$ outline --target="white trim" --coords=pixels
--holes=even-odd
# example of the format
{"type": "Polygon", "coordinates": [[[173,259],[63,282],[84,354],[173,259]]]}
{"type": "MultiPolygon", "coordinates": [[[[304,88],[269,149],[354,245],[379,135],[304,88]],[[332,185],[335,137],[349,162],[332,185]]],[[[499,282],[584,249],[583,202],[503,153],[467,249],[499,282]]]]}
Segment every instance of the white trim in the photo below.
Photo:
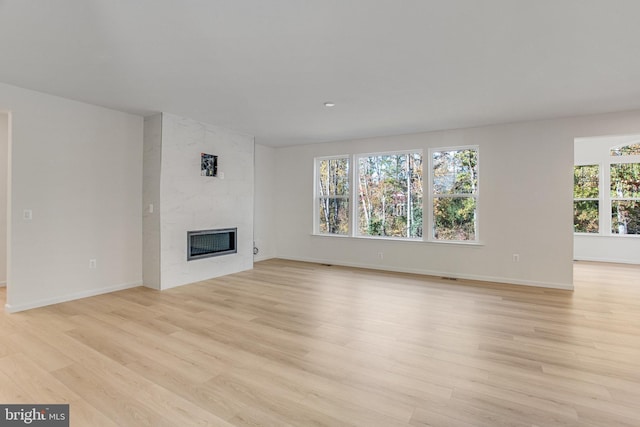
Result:
{"type": "Polygon", "coordinates": [[[393,272],[406,273],[424,275],[439,277],[444,277],[485,282],[490,282],[520,286],[538,287],[565,290],[574,290],[573,283],[569,284],[552,282],[528,281],[514,278],[463,274],[449,272],[408,268],[400,268],[389,266],[383,266],[372,264],[365,264],[346,262],[332,260],[280,255],[277,258],[281,259],[306,262],[321,264],[329,264],[350,267],[378,270],[393,272]]]}
{"type": "Polygon", "coordinates": [[[575,257],[573,261],[581,262],[579,261],[592,262],[617,263],[621,264],[640,265],[640,262],[634,260],[614,258],[602,258],[582,257],[575,257]]]}
{"type": "Polygon", "coordinates": [[[396,150],[392,150],[376,152],[366,153],[358,153],[354,154],[357,160],[361,158],[376,156],[400,155],[419,153],[422,155],[424,150],[421,148],[414,148],[416,149],[396,150]]]}
{"type": "Polygon", "coordinates": [[[480,241],[450,240],[424,240],[421,238],[410,238],[387,236],[373,236],[359,235],[353,236],[333,234],[327,234],[317,233],[310,236],[319,237],[344,238],[371,240],[403,242],[425,244],[439,244],[469,246],[485,246],[485,243],[480,241]]]}
{"type": "Polygon", "coordinates": [[[611,235],[611,228],[612,224],[611,215],[611,208],[610,185],[611,187],[610,163],[605,163],[604,161],[600,163],[600,171],[599,176],[601,180],[599,198],[599,215],[598,234],[605,236],[611,235]]]}
{"type": "Polygon", "coordinates": [[[610,159],[609,163],[610,165],[615,164],[620,164],[639,163],[640,161],[640,156],[638,155],[631,155],[627,156],[612,156],[608,159],[610,159]]]}
{"type": "Polygon", "coordinates": [[[360,186],[359,175],[359,165],[358,154],[352,154],[350,158],[351,165],[349,177],[350,181],[349,186],[352,199],[349,205],[349,232],[347,236],[341,235],[345,237],[352,237],[358,235],[360,200],[361,195],[359,190],[360,186]]]}
{"type": "Polygon", "coordinates": [[[350,158],[351,154],[340,154],[340,155],[320,156],[313,158],[317,161],[339,159],[346,158],[350,158]]]}
{"type": "Polygon", "coordinates": [[[575,233],[574,231],[574,236],[587,236],[591,237],[610,238],[636,239],[640,238],[640,234],[614,234],[592,233],[575,233]]]}
{"type": "Polygon", "coordinates": [[[608,237],[616,239],[640,239],[640,234],[623,234],[613,233],[609,234],[599,233],[573,233],[574,237],[578,236],[583,237],[587,236],[588,237],[608,237]]]}
{"type": "Polygon", "coordinates": [[[610,214],[611,214],[614,206],[614,202],[635,201],[640,199],[636,197],[630,197],[622,198],[611,195],[611,187],[612,183],[611,174],[611,169],[613,165],[636,164],[640,165],[640,156],[611,156],[610,159],[612,159],[609,164],[607,170],[607,180],[606,184],[608,184],[604,195],[606,198],[607,220],[607,228],[604,235],[615,236],[638,236],[638,234],[625,234],[615,233],[612,231],[613,225],[613,220],[610,214]],[[626,161],[619,162],[618,159],[623,159],[626,161]]]}
{"type": "Polygon", "coordinates": [[[340,238],[354,238],[351,236],[343,234],[327,233],[312,233],[309,235],[314,236],[321,237],[340,238]]]}
{"type": "MultiPolygon", "coordinates": [[[[604,204],[603,196],[605,192],[603,169],[602,164],[598,162],[599,163],[594,163],[574,164],[573,170],[575,179],[575,169],[578,167],[597,167],[598,191],[598,196],[594,198],[573,198],[573,207],[575,210],[575,202],[580,201],[593,201],[598,202],[598,230],[596,233],[578,232],[575,231],[575,223],[573,224],[574,230],[574,235],[604,235],[602,225],[607,219],[603,208],[604,204]]],[[[575,180],[572,188],[572,193],[575,194],[575,180]]]]}
{"type": "Polygon", "coordinates": [[[318,174],[319,169],[318,165],[321,159],[317,158],[313,158],[313,185],[311,193],[312,201],[312,216],[313,220],[312,227],[313,234],[319,230],[319,224],[318,226],[319,218],[319,212],[318,214],[319,207],[318,192],[317,188],[318,184],[318,174]]]}
{"type": "Polygon", "coordinates": [[[118,285],[110,286],[92,290],[78,292],[61,296],[37,300],[27,303],[16,305],[5,304],[5,311],[9,313],[14,313],[26,310],[60,303],[99,295],[141,286],[144,284],[141,281],[118,285]]]}

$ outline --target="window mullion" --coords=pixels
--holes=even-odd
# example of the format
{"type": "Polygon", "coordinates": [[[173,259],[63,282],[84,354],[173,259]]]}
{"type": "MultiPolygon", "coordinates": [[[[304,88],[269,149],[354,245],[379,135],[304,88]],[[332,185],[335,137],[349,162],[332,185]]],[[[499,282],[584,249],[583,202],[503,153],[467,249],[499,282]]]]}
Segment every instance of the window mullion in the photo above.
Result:
{"type": "Polygon", "coordinates": [[[350,155],[350,161],[352,166],[350,172],[350,193],[351,197],[350,206],[350,213],[351,217],[349,225],[350,229],[348,234],[352,237],[356,236],[358,224],[358,205],[360,201],[359,180],[359,158],[355,155],[350,155]]]}

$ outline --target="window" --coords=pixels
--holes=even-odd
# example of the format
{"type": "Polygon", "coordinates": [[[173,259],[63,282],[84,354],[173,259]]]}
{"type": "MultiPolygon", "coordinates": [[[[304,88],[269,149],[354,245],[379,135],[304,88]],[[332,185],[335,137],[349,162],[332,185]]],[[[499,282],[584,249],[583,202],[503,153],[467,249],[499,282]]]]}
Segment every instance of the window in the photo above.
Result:
{"type": "Polygon", "coordinates": [[[610,152],[610,156],[623,156],[636,155],[640,155],[640,143],[633,143],[635,144],[626,145],[612,148],[610,152]]]}
{"type": "Polygon", "coordinates": [[[602,163],[602,167],[597,164],[578,165],[574,166],[574,232],[596,235],[613,236],[640,236],[640,143],[636,138],[634,142],[612,147],[602,147],[602,151],[594,151],[602,163]]]}
{"type": "Polygon", "coordinates": [[[468,147],[439,148],[430,152],[430,161],[424,162],[422,150],[413,150],[315,158],[314,224],[314,233],[329,236],[371,237],[440,242],[478,242],[478,146],[468,147]],[[424,177],[429,179],[428,193],[424,194],[424,177]]]}
{"type": "Polygon", "coordinates": [[[640,234],[640,163],[615,163],[610,165],[610,186],[611,208],[611,234],[640,234]]]}
{"type": "Polygon", "coordinates": [[[599,233],[599,165],[580,165],[574,167],[574,232],[585,233],[599,233]]]}
{"type": "Polygon", "coordinates": [[[422,201],[423,195],[422,172],[422,152],[409,152],[407,153],[388,153],[364,156],[358,158],[358,202],[357,217],[358,221],[357,234],[363,236],[374,236],[416,238],[422,237],[422,201]]]}
{"type": "Polygon", "coordinates": [[[318,159],[316,163],[316,196],[317,233],[326,234],[332,234],[345,235],[349,234],[349,194],[350,190],[349,183],[349,157],[336,157],[330,158],[318,159]]]}
{"type": "Polygon", "coordinates": [[[477,220],[478,174],[478,150],[474,147],[457,149],[443,149],[431,152],[432,166],[431,172],[432,178],[432,193],[433,239],[438,240],[452,240],[471,241],[476,240],[477,220]]]}

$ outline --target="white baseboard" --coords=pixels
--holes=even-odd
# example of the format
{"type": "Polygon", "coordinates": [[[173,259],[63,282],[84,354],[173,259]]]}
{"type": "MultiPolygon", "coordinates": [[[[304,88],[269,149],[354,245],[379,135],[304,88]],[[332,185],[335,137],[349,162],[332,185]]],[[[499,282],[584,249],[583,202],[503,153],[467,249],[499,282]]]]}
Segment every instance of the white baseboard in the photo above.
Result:
{"type": "Polygon", "coordinates": [[[276,258],[276,257],[269,255],[258,255],[254,256],[254,262],[267,261],[265,260],[276,258]]]}
{"type": "Polygon", "coordinates": [[[2,281],[1,283],[0,281],[0,287],[6,287],[6,281],[2,281]]]}
{"type": "Polygon", "coordinates": [[[142,286],[142,281],[117,285],[69,294],[61,296],[43,299],[16,305],[5,304],[5,312],[14,313],[35,308],[51,305],[83,298],[99,295],[116,291],[142,286]]]}
{"type": "Polygon", "coordinates": [[[534,281],[530,281],[513,278],[464,274],[441,271],[383,266],[368,264],[353,263],[331,260],[289,256],[279,256],[276,258],[297,261],[309,262],[323,264],[330,264],[343,266],[406,273],[425,275],[440,277],[448,277],[460,279],[518,285],[521,286],[528,286],[567,290],[574,290],[573,284],[534,281]]]}
{"type": "Polygon", "coordinates": [[[601,258],[579,257],[575,257],[573,260],[578,261],[599,262],[625,264],[640,265],[640,261],[636,260],[623,259],[611,258],[601,258]]]}

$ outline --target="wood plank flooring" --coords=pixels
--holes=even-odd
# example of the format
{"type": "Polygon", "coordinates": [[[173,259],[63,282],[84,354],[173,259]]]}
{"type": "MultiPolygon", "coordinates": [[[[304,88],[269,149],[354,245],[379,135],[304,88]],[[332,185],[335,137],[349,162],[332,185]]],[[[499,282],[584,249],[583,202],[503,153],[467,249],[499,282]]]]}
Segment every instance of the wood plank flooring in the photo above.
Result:
{"type": "MultiPolygon", "coordinates": [[[[72,426],[466,426],[640,426],[640,266],[576,263],[574,292],[442,279],[279,260],[257,263],[254,270],[161,292],[138,288],[14,314],[0,313],[0,403],[70,403],[72,426]]],[[[0,287],[0,301],[4,306],[6,291],[0,287]]]]}

